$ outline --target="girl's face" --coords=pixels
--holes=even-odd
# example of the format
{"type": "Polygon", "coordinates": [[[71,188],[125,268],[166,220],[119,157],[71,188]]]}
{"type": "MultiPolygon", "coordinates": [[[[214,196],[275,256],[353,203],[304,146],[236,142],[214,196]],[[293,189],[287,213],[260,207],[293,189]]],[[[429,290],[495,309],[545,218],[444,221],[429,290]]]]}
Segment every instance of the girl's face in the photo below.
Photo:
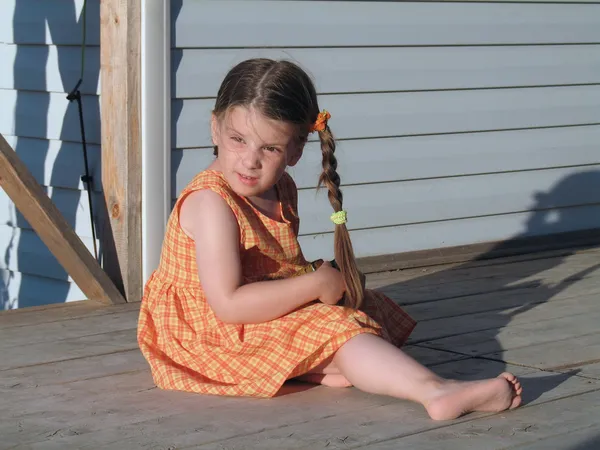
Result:
{"type": "Polygon", "coordinates": [[[254,108],[238,107],[231,108],[220,118],[213,116],[211,126],[213,143],[218,146],[218,158],[212,166],[223,173],[225,178],[235,192],[246,197],[260,197],[272,188],[279,180],[287,166],[292,166],[296,164],[302,154],[304,140],[300,138],[299,129],[292,124],[267,118],[254,108]]]}

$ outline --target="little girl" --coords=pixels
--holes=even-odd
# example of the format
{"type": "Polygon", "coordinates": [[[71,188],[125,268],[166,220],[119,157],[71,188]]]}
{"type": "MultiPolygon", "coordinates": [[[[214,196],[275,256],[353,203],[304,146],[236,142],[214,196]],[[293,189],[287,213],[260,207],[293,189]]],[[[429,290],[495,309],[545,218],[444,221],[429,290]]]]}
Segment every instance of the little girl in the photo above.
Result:
{"type": "Polygon", "coordinates": [[[452,419],[471,411],[499,411],[520,405],[522,388],[515,376],[506,372],[496,378],[473,382],[444,380],[399,350],[416,324],[398,305],[380,293],[364,289],[363,278],[356,266],[341,201],[340,178],[336,172],[335,143],[328,124],[330,114],[319,110],[315,88],[307,74],[294,63],[255,58],[238,64],[227,74],[219,90],[211,123],[216,158],[208,169],[198,174],[182,191],[169,219],[160,264],[146,284],[139,320],[138,341],[158,387],[217,395],[273,397],[287,380],[298,379],[334,387],[354,386],[371,393],[388,395],[421,403],[434,420],[452,419]],[[335,225],[335,263],[306,261],[298,244],[297,188],[285,169],[299,162],[310,132],[319,133],[324,165],[318,184],[326,186],[334,212],[331,218],[335,225]]]}

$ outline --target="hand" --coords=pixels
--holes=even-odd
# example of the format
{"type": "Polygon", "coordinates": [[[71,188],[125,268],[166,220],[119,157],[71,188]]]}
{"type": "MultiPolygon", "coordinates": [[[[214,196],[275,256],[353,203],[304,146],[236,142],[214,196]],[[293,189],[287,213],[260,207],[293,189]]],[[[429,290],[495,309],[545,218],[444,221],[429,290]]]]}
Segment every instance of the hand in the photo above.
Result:
{"type": "Polygon", "coordinates": [[[335,305],[342,298],[345,291],[345,284],[340,271],[332,267],[329,262],[325,261],[316,272],[316,274],[319,278],[320,288],[321,293],[318,298],[323,303],[330,305],[335,305]]]}

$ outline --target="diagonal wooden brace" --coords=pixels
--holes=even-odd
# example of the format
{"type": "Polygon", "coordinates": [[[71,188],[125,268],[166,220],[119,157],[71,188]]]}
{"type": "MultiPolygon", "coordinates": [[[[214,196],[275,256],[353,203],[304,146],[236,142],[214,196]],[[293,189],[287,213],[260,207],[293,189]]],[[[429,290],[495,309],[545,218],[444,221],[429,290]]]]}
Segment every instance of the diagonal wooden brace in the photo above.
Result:
{"type": "Polygon", "coordinates": [[[70,226],[15,152],[0,133],[0,185],[51,252],[88,298],[110,304],[118,304],[125,303],[125,299],[74,231],[70,226]]]}

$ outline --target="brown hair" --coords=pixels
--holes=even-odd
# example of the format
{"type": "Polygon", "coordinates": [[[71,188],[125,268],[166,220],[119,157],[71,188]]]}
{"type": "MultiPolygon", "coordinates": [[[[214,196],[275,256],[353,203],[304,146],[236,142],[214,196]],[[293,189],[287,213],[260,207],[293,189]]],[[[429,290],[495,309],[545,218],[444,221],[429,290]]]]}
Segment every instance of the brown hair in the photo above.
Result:
{"type": "MultiPolygon", "coordinates": [[[[305,71],[292,62],[260,58],[242,61],[228,72],[219,89],[213,113],[218,117],[232,107],[238,106],[253,107],[269,118],[299,125],[302,130],[302,138],[306,139],[310,126],[316,121],[319,111],[316,90],[312,81],[305,71]]],[[[344,298],[344,305],[354,309],[360,308],[364,295],[360,275],[356,263],[349,233],[345,224],[335,225],[334,242],[334,253],[337,265],[340,269],[346,285],[346,292],[344,298]]],[[[343,197],[340,188],[340,178],[337,172],[337,161],[334,155],[336,144],[328,125],[324,130],[318,132],[321,144],[323,169],[319,178],[318,187],[325,186],[328,190],[328,198],[335,212],[341,211],[343,197]]],[[[215,146],[214,151],[216,156],[219,149],[215,146]]]]}

